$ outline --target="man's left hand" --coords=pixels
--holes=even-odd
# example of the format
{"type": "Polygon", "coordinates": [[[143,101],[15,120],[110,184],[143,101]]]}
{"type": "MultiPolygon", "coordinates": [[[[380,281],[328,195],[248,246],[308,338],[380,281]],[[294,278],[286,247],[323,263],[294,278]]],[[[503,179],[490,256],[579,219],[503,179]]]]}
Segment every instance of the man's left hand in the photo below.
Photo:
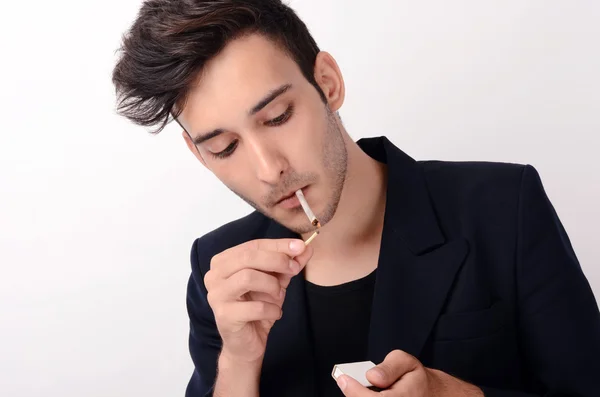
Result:
{"type": "Polygon", "coordinates": [[[438,370],[425,368],[418,359],[407,353],[400,350],[394,350],[386,356],[383,362],[367,372],[367,379],[375,386],[384,390],[380,392],[371,391],[349,376],[343,375],[338,378],[338,385],[346,397],[373,397],[382,395],[388,397],[467,397],[484,397],[483,392],[477,387],[438,370]]]}

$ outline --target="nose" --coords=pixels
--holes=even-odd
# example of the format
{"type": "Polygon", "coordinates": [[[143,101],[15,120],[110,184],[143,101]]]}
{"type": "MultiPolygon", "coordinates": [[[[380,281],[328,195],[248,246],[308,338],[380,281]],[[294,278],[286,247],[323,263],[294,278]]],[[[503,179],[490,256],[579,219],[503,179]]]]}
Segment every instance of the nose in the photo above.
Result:
{"type": "Polygon", "coordinates": [[[246,140],[250,151],[251,163],[254,169],[257,179],[270,185],[276,186],[280,183],[280,179],[287,169],[289,165],[285,157],[273,143],[263,138],[254,137],[246,140]]]}

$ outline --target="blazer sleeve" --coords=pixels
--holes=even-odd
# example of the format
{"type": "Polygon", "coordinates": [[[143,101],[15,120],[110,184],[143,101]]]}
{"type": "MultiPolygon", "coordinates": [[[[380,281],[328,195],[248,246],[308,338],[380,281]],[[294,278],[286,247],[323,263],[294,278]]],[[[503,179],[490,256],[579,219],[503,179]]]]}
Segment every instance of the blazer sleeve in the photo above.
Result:
{"type": "MultiPolygon", "coordinates": [[[[600,315],[595,297],[577,259],[566,232],[544,190],[539,173],[529,164],[523,171],[519,203],[516,277],[519,311],[518,315],[520,343],[525,361],[524,365],[529,368],[540,387],[543,396],[600,397],[600,315]]],[[[523,392],[482,388],[486,397],[518,397],[533,396],[523,392]]]]}
{"type": "Polygon", "coordinates": [[[205,397],[212,396],[216,373],[218,357],[221,350],[222,341],[218,332],[212,310],[207,302],[207,291],[203,281],[203,275],[200,269],[200,260],[211,261],[209,257],[200,253],[201,240],[197,239],[194,243],[191,252],[191,259],[192,273],[188,282],[186,303],[190,322],[189,349],[194,366],[194,370],[185,393],[185,397],[205,397]]]}

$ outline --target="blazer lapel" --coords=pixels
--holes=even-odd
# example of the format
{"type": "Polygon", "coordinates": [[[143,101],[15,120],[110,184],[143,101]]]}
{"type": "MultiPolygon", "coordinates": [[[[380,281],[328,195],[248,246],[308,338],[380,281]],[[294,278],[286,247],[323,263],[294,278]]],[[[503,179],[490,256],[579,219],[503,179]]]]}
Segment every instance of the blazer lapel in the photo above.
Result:
{"type": "MultiPolygon", "coordinates": [[[[296,397],[313,396],[317,394],[316,387],[313,345],[308,324],[307,306],[306,306],[303,274],[299,274],[291,280],[286,292],[286,297],[282,308],[283,314],[282,318],[275,323],[268,338],[261,377],[260,396],[277,396],[296,397]]],[[[272,220],[266,232],[265,238],[299,238],[300,236],[272,220]]]]}
{"type": "Polygon", "coordinates": [[[446,241],[438,223],[419,164],[402,152],[384,137],[374,140],[364,140],[359,143],[368,154],[380,161],[386,162],[388,166],[388,182],[383,230],[371,318],[368,355],[371,360],[377,363],[382,361],[390,351],[400,349],[418,357],[443,307],[456,275],[468,252],[467,241],[461,238],[451,241],[446,241]]]}
{"type": "Polygon", "coordinates": [[[467,243],[463,240],[452,241],[431,252],[417,257],[399,245],[395,233],[390,233],[382,244],[382,257],[380,258],[372,309],[369,339],[369,358],[376,363],[381,362],[390,351],[397,349],[405,351],[417,357],[421,355],[422,349],[443,307],[457,272],[462,264],[467,251],[467,243]]]}

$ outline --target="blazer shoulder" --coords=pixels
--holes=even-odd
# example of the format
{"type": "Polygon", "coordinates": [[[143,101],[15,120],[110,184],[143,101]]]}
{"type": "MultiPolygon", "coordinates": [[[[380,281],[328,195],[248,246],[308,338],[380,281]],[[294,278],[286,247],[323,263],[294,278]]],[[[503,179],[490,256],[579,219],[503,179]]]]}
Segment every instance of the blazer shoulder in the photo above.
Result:
{"type": "Polygon", "coordinates": [[[434,189],[441,188],[468,193],[483,193],[487,192],[502,196],[507,193],[512,196],[518,195],[525,170],[529,168],[536,171],[531,165],[525,164],[502,162],[470,161],[446,161],[433,160],[419,162],[422,168],[429,187],[434,189]]]}
{"type": "Polygon", "coordinates": [[[199,271],[203,274],[209,270],[211,260],[213,256],[225,250],[248,241],[261,237],[264,233],[269,224],[269,219],[256,210],[248,215],[223,225],[215,229],[196,239],[193,243],[191,253],[192,274],[199,271]]]}
{"type": "Polygon", "coordinates": [[[427,161],[420,162],[429,195],[441,221],[446,224],[463,224],[470,221],[477,222],[486,219],[486,224],[497,223],[516,222],[519,205],[524,185],[528,179],[528,175],[537,175],[535,168],[528,164],[473,161],[454,162],[444,161],[427,161]]]}

